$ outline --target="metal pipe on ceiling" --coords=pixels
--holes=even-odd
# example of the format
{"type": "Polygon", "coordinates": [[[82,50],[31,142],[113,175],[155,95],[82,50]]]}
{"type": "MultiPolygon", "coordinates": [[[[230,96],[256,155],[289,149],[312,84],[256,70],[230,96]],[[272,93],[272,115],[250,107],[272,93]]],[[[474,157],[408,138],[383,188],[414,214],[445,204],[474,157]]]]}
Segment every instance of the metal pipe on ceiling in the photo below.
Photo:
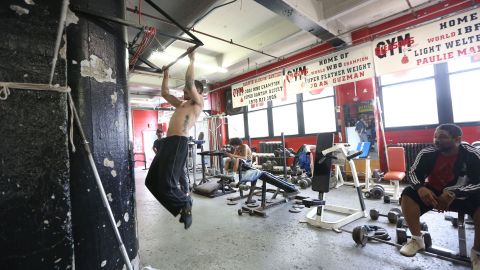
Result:
{"type": "Polygon", "coordinates": [[[410,2],[410,0],[406,0],[407,3],[413,16],[416,18],[418,18],[418,16],[412,6],[410,2]]]}

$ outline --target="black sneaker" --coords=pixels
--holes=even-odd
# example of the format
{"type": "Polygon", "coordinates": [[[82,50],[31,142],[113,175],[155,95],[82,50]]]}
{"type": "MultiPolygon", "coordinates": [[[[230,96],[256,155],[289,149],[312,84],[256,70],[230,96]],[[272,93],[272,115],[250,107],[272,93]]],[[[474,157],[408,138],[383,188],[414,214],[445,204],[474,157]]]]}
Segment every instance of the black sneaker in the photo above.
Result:
{"type": "Polygon", "coordinates": [[[187,229],[191,226],[192,222],[192,212],[191,205],[190,203],[186,203],[188,204],[182,209],[181,213],[180,222],[183,222],[184,224],[184,228],[187,229]]]}

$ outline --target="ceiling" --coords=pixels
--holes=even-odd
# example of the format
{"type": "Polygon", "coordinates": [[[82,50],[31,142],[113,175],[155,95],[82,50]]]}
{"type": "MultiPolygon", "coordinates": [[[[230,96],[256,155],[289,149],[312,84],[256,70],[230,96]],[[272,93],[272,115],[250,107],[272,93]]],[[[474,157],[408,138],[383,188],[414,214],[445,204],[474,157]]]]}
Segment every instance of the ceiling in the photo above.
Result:
{"type": "MultiPolygon", "coordinates": [[[[336,46],[342,46],[351,43],[350,32],[355,29],[376,24],[442,1],[421,0],[236,0],[152,0],[182,26],[193,28],[190,32],[205,44],[196,50],[196,61],[195,78],[211,83],[220,82],[263,66],[295,53],[312,47],[319,43],[326,41],[336,46]]],[[[127,19],[132,22],[154,26],[157,30],[157,34],[141,57],[160,67],[166,65],[182,54],[192,44],[160,35],[161,33],[190,38],[175,26],[151,17],[167,20],[146,2],[139,0],[127,0],[127,19]],[[138,12],[132,11],[141,9],[143,15],[139,18],[138,12]]],[[[129,88],[133,102],[137,98],[148,102],[141,106],[156,106],[161,102],[159,91],[161,84],[161,74],[148,73],[137,71],[130,73],[129,88]]],[[[185,57],[170,68],[171,79],[169,85],[171,89],[183,89],[184,77],[188,61],[185,57]]],[[[130,28],[129,37],[131,42],[138,31],[130,28]]],[[[182,91],[177,91],[180,96],[182,91]]]]}

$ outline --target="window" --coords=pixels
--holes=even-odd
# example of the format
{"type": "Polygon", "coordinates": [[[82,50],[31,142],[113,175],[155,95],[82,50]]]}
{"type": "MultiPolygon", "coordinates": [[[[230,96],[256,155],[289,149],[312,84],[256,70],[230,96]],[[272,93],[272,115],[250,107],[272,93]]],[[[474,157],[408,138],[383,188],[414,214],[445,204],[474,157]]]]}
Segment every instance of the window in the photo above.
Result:
{"type": "Polygon", "coordinates": [[[323,98],[305,102],[303,104],[303,110],[305,130],[306,134],[316,133],[331,132],[336,132],[336,117],[335,110],[334,97],[326,97],[328,98],[323,98]]]}
{"type": "Polygon", "coordinates": [[[255,111],[263,109],[266,109],[268,107],[268,103],[266,102],[261,102],[263,103],[251,104],[248,106],[248,111],[255,111]]]}
{"type": "Polygon", "coordinates": [[[272,107],[289,104],[296,103],[297,99],[297,95],[289,95],[291,96],[284,97],[280,99],[273,100],[272,103],[272,107]]]}
{"type": "Polygon", "coordinates": [[[389,85],[403,82],[415,80],[434,76],[434,66],[432,65],[428,65],[430,66],[425,66],[413,69],[401,71],[399,72],[388,74],[381,76],[381,81],[382,85],[389,85]]]}
{"type": "Polygon", "coordinates": [[[245,137],[244,122],[244,115],[242,114],[237,114],[235,115],[227,116],[228,122],[228,132],[229,138],[235,138],[233,137],[243,138],[245,137]]]}
{"type": "Polygon", "coordinates": [[[466,72],[462,72],[450,75],[450,87],[453,111],[453,118],[455,123],[476,122],[480,121],[480,110],[478,109],[480,98],[480,92],[477,87],[480,83],[480,68],[475,70],[466,72]]]}
{"type": "Polygon", "coordinates": [[[300,132],[298,130],[297,107],[297,95],[291,95],[283,98],[272,101],[272,121],[274,133],[273,136],[280,136],[282,132],[286,135],[296,135],[300,132]]]}
{"type": "Polygon", "coordinates": [[[274,132],[274,136],[280,136],[283,131],[285,135],[294,135],[298,134],[298,130],[297,107],[297,103],[288,105],[282,106],[272,108],[273,122],[274,132]]]}
{"type": "Polygon", "coordinates": [[[326,87],[328,88],[319,89],[303,93],[303,102],[304,128],[306,134],[328,132],[336,132],[336,118],[334,96],[334,87],[326,87]]]}
{"type": "Polygon", "coordinates": [[[382,91],[385,127],[388,128],[397,127],[414,126],[439,124],[436,100],[436,92],[434,79],[423,80],[392,85],[383,87],[382,91]]]}
{"type": "Polygon", "coordinates": [[[265,108],[264,110],[260,110],[251,112],[248,113],[248,124],[249,136],[252,138],[264,137],[268,137],[269,136],[268,125],[268,116],[267,111],[265,108]]]}
{"type": "Polygon", "coordinates": [[[391,128],[430,125],[438,124],[439,120],[437,106],[437,90],[435,86],[434,74],[435,75],[434,65],[420,67],[414,69],[388,74],[381,76],[382,91],[383,109],[385,128],[391,128]]]}
{"type": "Polygon", "coordinates": [[[469,57],[464,57],[455,59],[448,62],[448,69],[450,73],[472,69],[480,68],[480,54],[479,54],[469,57]]]}

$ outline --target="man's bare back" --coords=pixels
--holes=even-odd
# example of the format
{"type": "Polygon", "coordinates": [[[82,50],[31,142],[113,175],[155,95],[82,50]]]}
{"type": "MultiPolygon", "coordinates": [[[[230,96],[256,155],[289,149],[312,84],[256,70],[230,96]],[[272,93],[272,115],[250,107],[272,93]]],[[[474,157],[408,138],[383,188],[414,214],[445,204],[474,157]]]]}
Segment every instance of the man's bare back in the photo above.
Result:
{"type": "Polygon", "coordinates": [[[203,108],[203,104],[196,104],[191,100],[183,101],[180,106],[177,107],[175,111],[170,120],[168,129],[167,136],[172,136],[176,135],[181,136],[187,136],[190,128],[194,125],[200,114],[203,108]]]}

